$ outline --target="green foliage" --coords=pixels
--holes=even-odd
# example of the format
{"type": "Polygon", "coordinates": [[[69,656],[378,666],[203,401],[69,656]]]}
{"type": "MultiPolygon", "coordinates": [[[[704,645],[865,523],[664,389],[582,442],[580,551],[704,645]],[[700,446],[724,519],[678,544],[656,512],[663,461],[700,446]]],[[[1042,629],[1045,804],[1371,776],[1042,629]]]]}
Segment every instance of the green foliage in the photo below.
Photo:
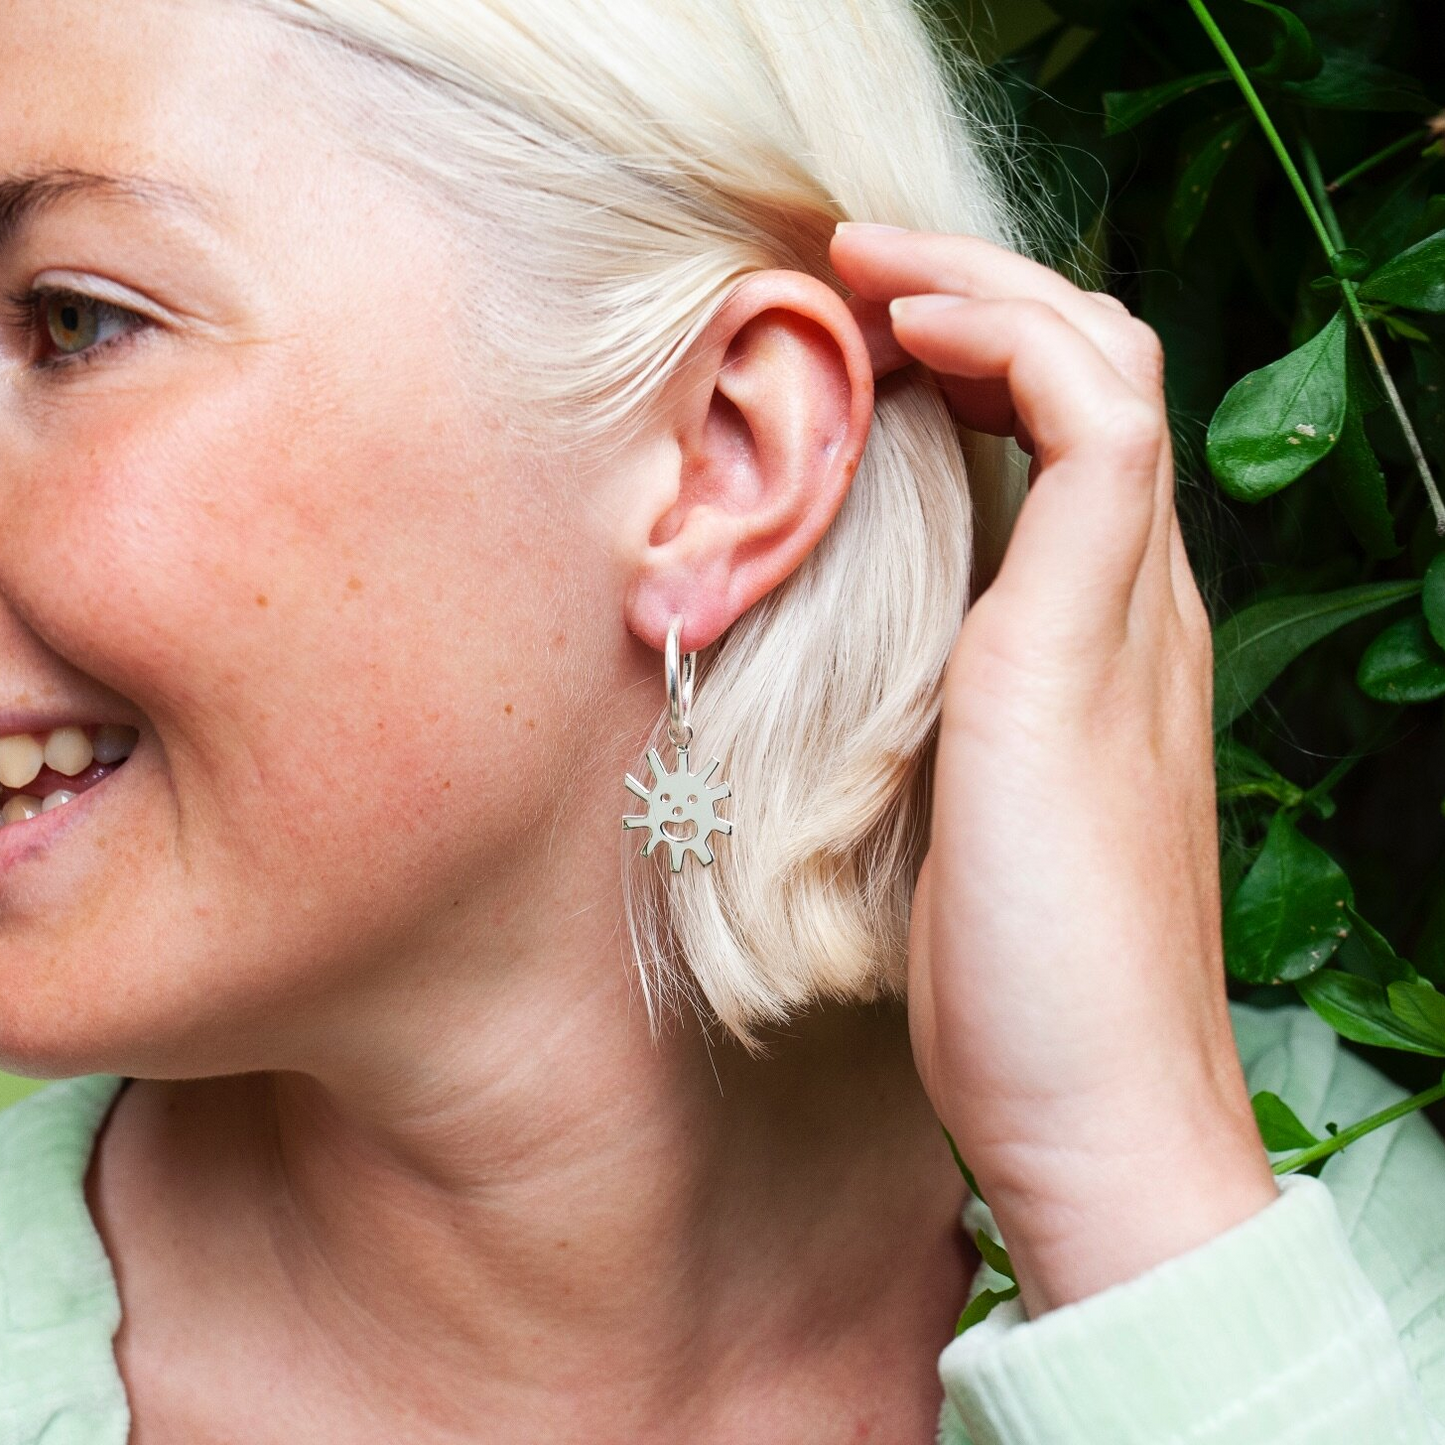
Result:
{"type": "Polygon", "coordinates": [[[1332,968],[1302,980],[1296,985],[1305,1002],[1343,1037],[1361,1043],[1445,1057],[1445,1033],[1428,1025],[1424,1011],[1412,1004],[1404,1014],[1394,1007],[1393,989],[1415,987],[1395,982],[1387,986],[1332,968]]]}
{"type": "Polygon", "coordinates": [[[1251,1102],[1265,1147],[1270,1152],[1306,1148],[1320,1142],[1301,1122],[1287,1104],[1277,1095],[1268,1091],[1261,1091],[1252,1097],[1251,1102]]]}
{"type": "Polygon", "coordinates": [[[1363,654],[1357,673],[1357,681],[1364,692],[1381,700],[1417,703],[1431,701],[1445,694],[1445,652],[1430,634],[1423,614],[1415,614],[1393,623],[1375,638],[1363,654]]]}
{"type": "Polygon", "coordinates": [[[960,1316],[955,1329],[955,1337],[988,1316],[999,1303],[1017,1296],[1021,1290],[1016,1283],[1003,1290],[987,1288],[980,1291],[968,1304],[960,1316]]]}
{"type": "Polygon", "coordinates": [[[970,1301],[960,1316],[955,1329],[955,1337],[969,1327],[987,1317],[997,1305],[1018,1295],[1020,1290],[1012,1264],[1006,1251],[983,1228],[975,1230],[974,1239],[984,1263],[1012,1282],[1004,1289],[984,1288],[970,1301]]]}
{"type": "Polygon", "coordinates": [[[1231,496],[1244,501],[1259,501],[1295,481],[1334,448],[1344,428],[1347,407],[1346,364],[1347,319],[1341,307],[1314,337],[1281,359],[1240,379],[1227,393],[1209,425],[1206,446],[1207,461],[1221,485],[1231,496]]]}
{"type": "Polygon", "coordinates": [[[1223,728],[1238,719],[1290,663],[1309,647],[1349,623],[1419,593],[1421,584],[1413,581],[1388,581],[1365,584],[1324,594],[1289,595],[1267,599],[1234,612],[1214,628],[1215,677],[1214,727],[1223,728]]]}
{"type": "Polygon", "coordinates": [[[987,1203],[971,1171],[965,1163],[951,1134],[944,1125],[943,1131],[954,1161],[961,1173],[972,1195],[978,1198],[980,1202],[986,1205],[987,1203]]]}
{"type": "Polygon", "coordinates": [[[1365,431],[1364,421],[1356,402],[1347,405],[1343,431],[1324,468],[1325,479],[1341,515],[1368,558],[1381,561],[1396,556],[1402,549],[1396,538],[1385,476],[1365,431]]]}
{"type": "Polygon", "coordinates": [[[1299,833],[1289,812],[1283,809],[1274,814],[1261,852],[1230,897],[1223,918],[1225,953],[1229,971],[1238,979],[1260,983],[1299,979],[1325,965],[1348,932],[1344,910],[1353,903],[1350,881],[1330,855],[1299,833]]]}
{"type": "Polygon", "coordinates": [[[981,1227],[975,1233],[976,1242],[985,1263],[1012,1281],[1017,1282],[1013,1266],[1005,1250],[990,1237],[981,1227]]]}
{"type": "MultiPolygon", "coordinates": [[[[1312,1149],[1322,1142],[1306,1128],[1286,1103],[1277,1095],[1269,1091],[1262,1091],[1252,1096],[1251,1103],[1264,1145],[1269,1152],[1312,1149]]],[[[1326,1161],[1324,1156],[1300,1167],[1299,1172],[1317,1176],[1326,1161]]]]}
{"type": "Polygon", "coordinates": [[[1417,310],[1436,313],[1445,312],[1445,231],[1440,231],[1411,247],[1375,271],[1361,285],[1361,295],[1367,300],[1394,304],[1417,310]]]}
{"type": "Polygon", "coordinates": [[[1426,571],[1422,591],[1422,607],[1431,634],[1438,645],[1445,646],[1445,552],[1433,559],[1426,571]]]}
{"type": "MultiPolygon", "coordinates": [[[[1313,1142],[1282,1101],[1256,1098],[1262,1133],[1299,1153],[1273,1167],[1316,1171],[1328,1155],[1396,1116],[1445,1099],[1438,1063],[1445,1047],[1445,731],[1445,509],[1436,480],[1445,469],[1445,6],[1390,0],[1066,0],[1024,5],[994,0],[990,16],[1002,39],[991,66],[1016,120],[1035,183],[1050,260],[1087,286],[1111,288],[1164,339],[1184,535],[1215,625],[1215,721],[1226,961],[1231,995],[1265,1006],[1302,1000],[1414,1096],[1313,1142]]],[[[980,17],[971,0],[929,0],[966,42],[980,17]]]]}

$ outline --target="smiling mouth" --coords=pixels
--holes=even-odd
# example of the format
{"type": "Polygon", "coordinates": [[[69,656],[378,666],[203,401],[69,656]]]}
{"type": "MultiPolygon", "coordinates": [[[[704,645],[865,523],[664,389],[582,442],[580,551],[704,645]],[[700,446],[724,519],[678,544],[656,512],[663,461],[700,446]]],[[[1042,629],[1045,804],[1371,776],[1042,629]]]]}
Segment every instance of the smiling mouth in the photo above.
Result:
{"type": "Polygon", "coordinates": [[[0,826],[19,824],[64,805],[101,782],[123,764],[139,741],[137,728],[112,724],[63,725],[43,733],[24,733],[0,736],[0,826]]]}

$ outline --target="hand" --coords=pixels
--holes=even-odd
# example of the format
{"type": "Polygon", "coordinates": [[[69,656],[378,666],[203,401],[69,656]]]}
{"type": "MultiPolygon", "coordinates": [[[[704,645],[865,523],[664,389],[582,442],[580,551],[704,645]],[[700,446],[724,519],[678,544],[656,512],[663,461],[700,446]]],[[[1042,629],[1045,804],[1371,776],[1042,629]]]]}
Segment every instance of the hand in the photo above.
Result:
{"type": "Polygon", "coordinates": [[[1222,948],[1211,719],[1211,631],[1178,528],[1158,338],[1113,299],[1082,291],[1051,270],[975,237],[841,229],[830,251],[881,373],[918,359],[934,372],[959,419],[971,429],[1016,437],[1032,456],[1029,489],[995,581],[971,603],[945,674],[929,849],[914,899],[909,972],[910,1035],[921,1079],[998,1221],[1030,1317],[1100,1289],[1205,1241],[1279,1197],[1256,1125],[1229,1021],[1222,948]],[[885,301],[921,293],[948,295],[947,303],[900,303],[889,326],[885,301]]]}

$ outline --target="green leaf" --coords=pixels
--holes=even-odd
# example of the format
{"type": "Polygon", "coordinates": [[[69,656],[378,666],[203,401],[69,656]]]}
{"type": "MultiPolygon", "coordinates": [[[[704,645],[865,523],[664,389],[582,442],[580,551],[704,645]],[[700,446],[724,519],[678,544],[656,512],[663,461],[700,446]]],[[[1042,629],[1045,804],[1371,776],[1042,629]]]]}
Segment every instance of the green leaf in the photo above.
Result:
{"type": "Polygon", "coordinates": [[[1301,978],[1326,964],[1348,932],[1344,909],[1353,903],[1352,885],[1331,856],[1300,833],[1288,811],[1275,813],[1259,855],[1231,895],[1224,909],[1224,943],[1228,971],[1235,977],[1251,983],[1271,983],[1301,978]]]}
{"type": "Polygon", "coordinates": [[[1397,311],[1374,311],[1393,338],[1424,344],[1430,344],[1430,336],[1419,327],[1408,321],[1397,311]]]}
{"type": "Polygon", "coordinates": [[[1211,129],[1196,146],[1186,153],[1164,225],[1165,237],[1172,257],[1177,264],[1203,216],[1214,183],[1227,159],[1233,154],[1251,121],[1247,113],[1240,113],[1211,129]]]}
{"type": "Polygon", "coordinates": [[[1240,716],[1291,661],[1306,649],[1344,625],[1417,594],[1421,583],[1407,580],[1370,583],[1327,593],[1268,599],[1243,609],[1221,622],[1214,632],[1214,728],[1223,728],[1240,716]]]}
{"type": "Polygon", "coordinates": [[[983,1204],[988,1204],[980,1190],[972,1173],[964,1161],[951,1134],[946,1127],[941,1125],[953,1158],[971,1193],[975,1197],[983,1204]]]}
{"type": "Polygon", "coordinates": [[[1333,110],[1429,113],[1433,105],[1413,77],[1378,64],[1351,50],[1326,51],[1321,71],[1311,79],[1285,82],[1279,89],[1292,99],[1316,108],[1333,110]]]}
{"type": "Polygon", "coordinates": [[[1269,13],[1281,28],[1271,55],[1264,63],[1251,67],[1256,75],[1277,80],[1305,80],[1318,74],[1322,68],[1323,58],[1304,23],[1292,12],[1268,0],[1245,0],[1250,4],[1269,13]]]}
{"type": "Polygon", "coordinates": [[[1350,247],[1334,251],[1329,258],[1332,272],[1335,277],[1354,280],[1361,277],[1369,271],[1371,263],[1367,254],[1359,248],[1350,247]]]}
{"type": "Polygon", "coordinates": [[[1397,1049],[1445,1058],[1445,1044],[1415,1029],[1391,1009],[1385,987],[1375,982],[1333,969],[1327,969],[1296,982],[1298,993],[1310,1007],[1343,1037],[1364,1044],[1397,1049]]]}
{"type": "Polygon", "coordinates": [[[1347,321],[1342,308],[1305,344],[1269,366],[1246,375],[1229,390],[1210,423],[1206,440],[1206,458],[1224,490],[1238,500],[1257,501],[1287,486],[1330,452],[1344,428],[1347,398],[1347,321]]]}
{"type": "Polygon", "coordinates": [[[1391,624],[1372,641],[1361,659],[1357,672],[1357,683],[1367,695],[1384,702],[1419,703],[1431,701],[1445,694],[1445,652],[1431,635],[1424,614],[1418,613],[1391,624]]]}
{"type": "Polygon", "coordinates": [[[1346,908],[1349,936],[1342,940],[1333,960],[1337,966],[1382,985],[1399,980],[1415,982],[1421,977],[1411,964],[1397,955],[1390,944],[1352,905],[1346,908]]]}
{"type": "Polygon", "coordinates": [[[1005,1290],[984,1289],[970,1301],[960,1316],[955,1329],[955,1337],[987,1317],[997,1305],[1018,1295],[1020,1291],[1019,1285],[1015,1283],[1005,1290]]]}
{"type": "Polygon", "coordinates": [[[1413,1032],[1436,1041],[1445,1056],[1445,995],[1441,995],[1433,986],[1425,982],[1394,981],[1385,986],[1390,1010],[1413,1032]]]}
{"type": "Polygon", "coordinates": [[[1102,98],[1105,117],[1105,135],[1115,135],[1131,129],[1164,107],[1200,89],[1230,79],[1227,71],[1219,70],[1178,78],[1140,90],[1122,92],[1116,91],[1105,93],[1102,98]]]}
{"type": "Polygon", "coordinates": [[[980,1227],[975,1232],[975,1241],[985,1262],[996,1271],[1010,1280],[1017,1283],[1017,1277],[1006,1249],[995,1241],[980,1227]]]}
{"type": "Polygon", "coordinates": [[[1269,1091],[1261,1091],[1252,1096],[1251,1103],[1265,1148],[1270,1152],[1290,1151],[1307,1148],[1321,1141],[1306,1128],[1286,1103],[1276,1094],[1269,1091]]]}
{"type": "Polygon", "coordinates": [[[1280,805],[1295,806],[1305,795],[1305,790],[1287,779],[1264,758],[1228,733],[1217,734],[1215,763],[1217,789],[1220,799],[1232,796],[1263,796],[1271,798],[1280,805]]]}
{"type": "Polygon", "coordinates": [[[1409,309],[1434,313],[1445,313],[1445,229],[1429,236],[1383,264],[1360,284],[1360,294],[1368,300],[1404,306],[1409,309]]]}
{"type": "Polygon", "coordinates": [[[1422,593],[1423,611],[1432,637],[1441,647],[1445,647],[1445,552],[1441,552],[1432,559],[1425,572],[1422,593]]]}
{"type": "Polygon", "coordinates": [[[1393,519],[1389,505],[1385,477],[1366,434],[1358,408],[1350,401],[1339,441],[1325,464],[1324,473],[1332,495],[1348,525],[1372,559],[1385,559],[1398,555],[1403,548],[1395,536],[1393,519]]]}
{"type": "Polygon", "coordinates": [[[1362,208],[1360,200],[1356,200],[1350,239],[1352,244],[1383,261],[1395,256],[1428,233],[1416,229],[1429,198],[1431,173],[1435,166],[1429,161],[1421,160],[1406,167],[1391,181],[1381,180],[1368,197],[1368,205],[1362,208]]]}
{"type": "Polygon", "coordinates": [[[1378,55],[1385,47],[1397,19],[1397,0],[1293,0],[1292,7],[1315,35],[1337,47],[1371,56],[1378,55]]]}
{"type": "Polygon", "coordinates": [[[1445,194],[1431,195],[1421,208],[1408,241],[1412,245],[1427,238],[1437,231],[1445,230],[1445,194]]]}

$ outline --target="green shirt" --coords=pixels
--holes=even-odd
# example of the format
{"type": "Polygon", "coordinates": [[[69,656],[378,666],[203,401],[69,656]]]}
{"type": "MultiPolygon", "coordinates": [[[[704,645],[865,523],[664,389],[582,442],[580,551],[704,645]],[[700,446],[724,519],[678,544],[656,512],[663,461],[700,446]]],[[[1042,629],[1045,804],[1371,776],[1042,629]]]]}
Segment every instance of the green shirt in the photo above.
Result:
{"type": "MultiPolygon", "coordinates": [[[[945,1396],[938,1427],[938,1445],[1445,1445],[1445,1142],[1418,1112],[1377,1130],[1330,1157],[1319,1177],[1282,1175],[1280,1199],[1217,1237],[1121,1283],[1031,1321],[1014,1298],[943,1348],[937,1364],[945,1396]]],[[[84,1180],[97,1133],[123,1079],[101,1073],[53,1082],[0,1113],[0,1445],[125,1445],[130,1413],[112,1344],[122,1315],[114,1274],[84,1198],[84,1180]]],[[[1234,1002],[1230,1014],[1250,1091],[1275,1091],[1322,1137],[1327,1121],[1345,1126],[1405,1096],[1405,1092],[1346,1048],[1328,1026],[1303,1007],[1264,1009],[1234,1002]]],[[[963,1227],[1001,1238],[987,1208],[970,1198],[963,1210],[963,1227]]],[[[984,1264],[970,1292],[1007,1283],[984,1264]]]]}

